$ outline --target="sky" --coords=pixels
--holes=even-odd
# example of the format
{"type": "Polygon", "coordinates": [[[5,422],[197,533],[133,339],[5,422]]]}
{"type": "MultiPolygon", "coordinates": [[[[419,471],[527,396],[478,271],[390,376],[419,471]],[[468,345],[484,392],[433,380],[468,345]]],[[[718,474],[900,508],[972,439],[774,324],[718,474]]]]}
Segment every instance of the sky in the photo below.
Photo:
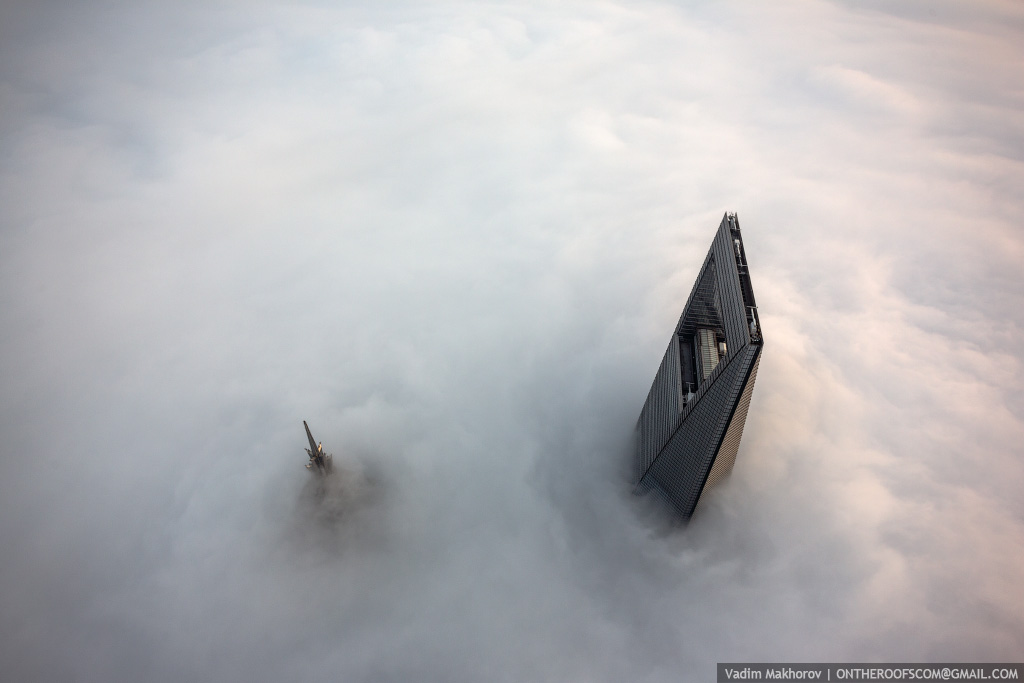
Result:
{"type": "Polygon", "coordinates": [[[1019,661],[1024,650],[1024,194],[1024,6],[1007,0],[704,2],[155,3],[3,3],[0,14],[0,679],[27,681],[710,681],[717,661],[1019,661]],[[683,528],[629,489],[632,427],[723,212],[738,212],[766,343],[736,467],[683,528]],[[343,473],[320,500],[306,469],[304,419],[343,473]]]}

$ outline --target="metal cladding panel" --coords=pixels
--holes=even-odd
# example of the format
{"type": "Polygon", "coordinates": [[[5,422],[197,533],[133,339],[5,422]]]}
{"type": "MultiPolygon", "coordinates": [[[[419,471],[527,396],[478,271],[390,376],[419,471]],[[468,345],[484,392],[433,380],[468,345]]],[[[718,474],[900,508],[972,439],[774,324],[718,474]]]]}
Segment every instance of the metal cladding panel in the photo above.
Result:
{"type": "Polygon", "coordinates": [[[702,500],[705,493],[730,474],[735,462],[742,435],[755,381],[760,359],[760,347],[754,347],[756,351],[756,357],[745,384],[741,395],[701,493],[697,505],[702,500]]]}
{"type": "Polygon", "coordinates": [[[711,328],[723,328],[723,323],[719,305],[717,268],[713,249],[708,255],[688,300],[676,329],[677,334],[689,337],[694,335],[698,327],[711,328]]]}
{"type": "Polygon", "coordinates": [[[722,370],[702,394],[641,478],[637,490],[642,492],[657,486],[663,491],[676,509],[687,521],[692,514],[736,406],[739,402],[750,369],[758,354],[759,347],[748,347],[746,352],[737,354],[726,362],[722,370]]]}
{"type": "Polygon", "coordinates": [[[751,341],[739,269],[743,268],[746,278],[746,265],[739,265],[734,243],[736,239],[742,240],[735,216],[725,215],[720,225],[676,328],[677,333],[687,336],[694,334],[697,327],[722,328],[725,333],[730,355],[751,341]]]}
{"type": "Polygon", "coordinates": [[[717,274],[718,292],[721,305],[721,311],[730,355],[750,342],[750,335],[746,319],[746,313],[740,284],[739,269],[734,249],[732,225],[731,219],[727,216],[722,221],[713,243],[712,249],[717,265],[717,274]]]}
{"type": "Polygon", "coordinates": [[[649,466],[678,423],[682,399],[680,363],[680,356],[677,337],[673,336],[667,349],[638,421],[639,438],[638,443],[638,478],[649,466]]]}

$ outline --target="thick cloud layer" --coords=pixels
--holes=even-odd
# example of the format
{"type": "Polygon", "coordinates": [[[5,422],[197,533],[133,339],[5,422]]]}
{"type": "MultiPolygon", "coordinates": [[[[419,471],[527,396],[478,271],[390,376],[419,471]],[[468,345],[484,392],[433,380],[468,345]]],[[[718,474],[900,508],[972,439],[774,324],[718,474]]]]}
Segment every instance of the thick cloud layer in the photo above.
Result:
{"type": "Polygon", "coordinates": [[[0,669],[8,680],[710,680],[716,660],[1015,660],[1024,652],[1024,392],[1023,94],[1024,13],[1016,3],[844,3],[797,0],[764,7],[743,3],[432,4],[371,8],[264,4],[235,9],[165,3],[68,9],[27,4],[0,9],[0,669]],[[735,472],[684,530],[671,528],[627,486],[631,431],[669,335],[724,210],[739,212],[767,343],[735,472]],[[345,491],[319,499],[304,469],[302,419],[348,471],[345,491]]]}

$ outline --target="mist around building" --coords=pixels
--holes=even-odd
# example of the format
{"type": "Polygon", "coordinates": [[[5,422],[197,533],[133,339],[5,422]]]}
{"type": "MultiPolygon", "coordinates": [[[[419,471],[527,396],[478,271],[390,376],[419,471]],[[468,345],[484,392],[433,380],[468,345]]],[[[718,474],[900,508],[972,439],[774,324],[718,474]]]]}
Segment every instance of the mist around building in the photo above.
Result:
{"type": "Polygon", "coordinates": [[[267,3],[238,8],[191,3],[1,4],[0,23],[0,679],[18,681],[482,681],[706,681],[721,661],[1014,661],[1024,649],[1024,462],[1024,421],[1020,61],[1022,10],[1012,2],[817,2],[314,5],[267,3]],[[669,523],[654,495],[637,495],[636,427],[663,363],[679,416],[744,356],[746,314],[681,317],[727,210],[743,223],[740,263],[727,243],[715,260],[748,266],[764,347],[731,472],[702,494],[686,526],[669,523]],[[303,419],[345,476],[323,488],[308,470],[303,419]]]}

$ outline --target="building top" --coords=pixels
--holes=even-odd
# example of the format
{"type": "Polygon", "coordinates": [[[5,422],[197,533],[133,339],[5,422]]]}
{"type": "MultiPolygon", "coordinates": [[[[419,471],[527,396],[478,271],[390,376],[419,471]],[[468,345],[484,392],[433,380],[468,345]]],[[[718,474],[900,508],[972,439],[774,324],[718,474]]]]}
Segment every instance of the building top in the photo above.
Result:
{"type": "Polygon", "coordinates": [[[738,220],[734,213],[727,213],[723,218],[671,338],[637,424],[637,492],[658,491],[688,520],[705,491],[729,474],[735,459],[760,357],[763,338],[738,220]]]}

